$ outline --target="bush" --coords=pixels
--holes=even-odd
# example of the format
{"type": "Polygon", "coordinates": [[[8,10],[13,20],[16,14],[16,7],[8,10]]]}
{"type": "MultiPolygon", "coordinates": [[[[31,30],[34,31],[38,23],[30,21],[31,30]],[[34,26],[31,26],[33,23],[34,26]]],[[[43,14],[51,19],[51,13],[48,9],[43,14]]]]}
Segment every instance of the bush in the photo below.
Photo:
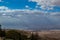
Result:
{"type": "Polygon", "coordinates": [[[21,36],[21,34],[14,30],[9,30],[11,31],[7,31],[6,36],[6,38],[14,39],[15,40],[19,40],[21,36]]]}

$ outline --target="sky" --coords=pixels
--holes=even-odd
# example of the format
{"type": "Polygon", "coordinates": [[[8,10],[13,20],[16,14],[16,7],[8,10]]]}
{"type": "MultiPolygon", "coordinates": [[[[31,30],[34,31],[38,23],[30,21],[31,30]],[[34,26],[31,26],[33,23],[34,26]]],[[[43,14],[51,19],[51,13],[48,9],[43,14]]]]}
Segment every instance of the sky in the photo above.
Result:
{"type": "MultiPolygon", "coordinates": [[[[59,0],[0,0],[0,7],[2,7],[3,6],[5,9],[8,8],[8,9],[23,9],[24,10],[24,9],[28,9],[28,10],[35,10],[36,9],[36,10],[40,10],[40,11],[48,11],[48,12],[59,12],[60,11],[60,1],[59,0]]],[[[2,9],[2,8],[1,9],[2,9]]]]}
{"type": "Polygon", "coordinates": [[[1,28],[7,28],[20,29],[32,29],[33,31],[33,29],[37,30],[44,29],[59,29],[60,27],[60,0],[0,0],[0,25],[1,23],[3,27],[1,28]]]}

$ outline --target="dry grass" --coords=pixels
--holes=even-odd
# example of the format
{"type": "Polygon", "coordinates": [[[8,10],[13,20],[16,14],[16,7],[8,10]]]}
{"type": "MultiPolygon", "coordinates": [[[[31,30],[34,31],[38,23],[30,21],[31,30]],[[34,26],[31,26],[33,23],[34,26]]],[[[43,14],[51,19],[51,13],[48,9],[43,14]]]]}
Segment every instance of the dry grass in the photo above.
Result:
{"type": "Polygon", "coordinates": [[[35,31],[37,32],[33,31],[28,31],[20,30],[16,30],[22,34],[24,34],[28,36],[31,36],[32,32],[33,34],[37,33],[41,38],[41,40],[60,40],[60,30],[56,30],[44,31],[37,31],[39,32],[35,31]]]}

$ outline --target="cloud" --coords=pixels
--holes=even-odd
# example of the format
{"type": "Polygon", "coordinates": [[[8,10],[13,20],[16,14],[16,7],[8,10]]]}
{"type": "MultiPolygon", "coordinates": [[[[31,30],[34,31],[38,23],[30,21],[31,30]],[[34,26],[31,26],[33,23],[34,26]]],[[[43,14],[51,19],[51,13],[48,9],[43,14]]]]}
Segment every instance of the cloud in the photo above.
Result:
{"type": "Polygon", "coordinates": [[[0,10],[7,10],[8,8],[9,7],[1,6],[0,5],[0,10]]]}
{"type": "MultiPolygon", "coordinates": [[[[39,14],[43,14],[43,12],[39,10],[35,9],[36,10],[24,9],[11,9],[5,6],[0,6],[0,16],[11,18],[11,17],[14,18],[18,18],[22,17],[27,14],[36,14],[36,13],[39,14]]],[[[35,15],[37,16],[39,15],[35,15]]]]}
{"type": "Polygon", "coordinates": [[[27,5],[24,7],[29,8],[29,6],[27,5]]]}
{"type": "Polygon", "coordinates": [[[52,4],[59,6],[60,6],[60,0],[54,0],[56,1],[52,4]]]}
{"type": "Polygon", "coordinates": [[[60,12],[53,12],[48,15],[52,16],[56,16],[59,17],[60,16],[60,12]]]}
{"type": "MultiPolygon", "coordinates": [[[[42,11],[35,9],[34,10],[26,9],[11,9],[5,6],[0,6],[0,13],[3,12],[19,12],[30,13],[38,12],[42,12],[42,11]]],[[[30,7],[28,6],[26,6],[26,8],[30,7]]]]}
{"type": "Polygon", "coordinates": [[[28,0],[30,1],[37,2],[37,5],[43,5],[50,6],[48,5],[53,6],[55,5],[58,4],[60,5],[59,2],[60,4],[60,0],[28,0]]]}
{"type": "MultiPolygon", "coordinates": [[[[12,15],[13,17],[14,13],[22,13],[26,14],[24,13],[32,14],[36,13],[39,14],[37,13],[45,15],[46,12],[48,14],[50,12],[44,11],[43,11],[36,9],[33,10],[27,9],[11,9],[5,6],[0,6],[0,15],[2,13],[3,16],[7,16],[5,15],[10,16],[12,15]]],[[[40,6],[44,9],[46,8],[44,6],[40,6]]],[[[21,15],[17,14],[19,15],[16,16],[23,16],[21,15]]],[[[48,10],[52,9],[54,8],[50,8],[48,10]]],[[[49,14],[52,15],[54,13],[50,14],[52,13],[49,14]]],[[[26,7],[28,8],[28,6],[26,7]]]]}
{"type": "Polygon", "coordinates": [[[3,12],[11,12],[15,10],[12,10],[5,6],[0,6],[0,13],[3,12]]]}
{"type": "Polygon", "coordinates": [[[35,10],[23,9],[24,10],[18,9],[9,9],[8,7],[4,6],[0,6],[0,11],[1,9],[0,14],[0,24],[4,25],[3,26],[3,27],[8,28],[12,28],[12,27],[16,29],[31,29],[29,30],[33,29],[32,30],[36,29],[34,30],[39,29],[39,30],[42,29],[47,28],[45,29],[50,28],[48,29],[52,28],[56,28],[57,27],[58,29],[60,25],[60,17],[58,17],[60,13],[60,12],[58,13],[59,12],[55,12],[47,13],[46,15],[46,13],[39,10],[35,10]],[[48,15],[47,16],[47,14],[48,14],[48,15]],[[56,26],[56,27],[55,27],[55,26],[56,26]]]}
{"type": "Polygon", "coordinates": [[[52,10],[54,6],[60,6],[60,0],[30,0],[28,1],[37,2],[37,5],[41,5],[41,7],[39,8],[43,9],[52,10]]]}

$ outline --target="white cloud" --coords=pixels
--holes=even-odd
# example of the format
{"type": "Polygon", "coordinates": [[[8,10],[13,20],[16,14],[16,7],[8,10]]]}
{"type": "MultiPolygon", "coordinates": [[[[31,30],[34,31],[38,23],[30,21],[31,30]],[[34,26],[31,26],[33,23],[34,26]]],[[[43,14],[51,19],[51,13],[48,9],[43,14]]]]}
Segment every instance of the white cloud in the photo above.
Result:
{"type": "Polygon", "coordinates": [[[4,6],[0,6],[0,12],[10,12],[15,11],[10,9],[9,8],[4,6]]]}
{"type": "Polygon", "coordinates": [[[29,6],[27,5],[24,7],[29,8],[29,6]]]}
{"type": "Polygon", "coordinates": [[[41,5],[42,6],[39,8],[44,9],[50,10],[54,8],[53,7],[57,5],[60,6],[60,0],[28,0],[30,1],[37,2],[37,5],[41,5]],[[51,9],[51,7],[52,7],[52,8],[51,9]]]}
{"type": "Polygon", "coordinates": [[[8,7],[4,6],[0,6],[0,12],[1,16],[6,17],[6,16],[9,17],[9,18],[14,16],[19,17],[24,16],[20,14],[22,13],[23,14],[28,13],[29,14],[40,13],[40,14],[44,12],[41,11],[36,9],[35,10],[25,9],[9,9],[8,7]],[[16,15],[14,14],[17,13],[16,15]]]}
{"type": "MultiPolygon", "coordinates": [[[[28,9],[9,9],[8,7],[4,6],[0,6],[0,13],[3,12],[19,12],[30,13],[39,12],[43,12],[41,11],[36,9],[32,10],[28,9]]],[[[27,5],[26,7],[28,7],[27,5]]]]}
{"type": "Polygon", "coordinates": [[[55,2],[57,5],[57,2],[60,2],[59,0],[28,0],[30,1],[37,2],[37,5],[45,5],[50,6],[48,5],[53,6],[55,2]]]}
{"type": "MultiPolygon", "coordinates": [[[[6,13],[13,13],[18,12],[27,13],[31,13],[29,14],[34,13],[49,13],[46,11],[47,12],[40,10],[36,9],[32,10],[28,9],[11,9],[5,6],[0,6],[0,13],[3,13],[1,12],[6,13]]],[[[41,7],[44,9],[45,9],[43,6],[41,7]]],[[[48,9],[52,9],[54,8],[50,8],[48,9]]],[[[5,15],[4,13],[3,15],[5,15]]]]}

